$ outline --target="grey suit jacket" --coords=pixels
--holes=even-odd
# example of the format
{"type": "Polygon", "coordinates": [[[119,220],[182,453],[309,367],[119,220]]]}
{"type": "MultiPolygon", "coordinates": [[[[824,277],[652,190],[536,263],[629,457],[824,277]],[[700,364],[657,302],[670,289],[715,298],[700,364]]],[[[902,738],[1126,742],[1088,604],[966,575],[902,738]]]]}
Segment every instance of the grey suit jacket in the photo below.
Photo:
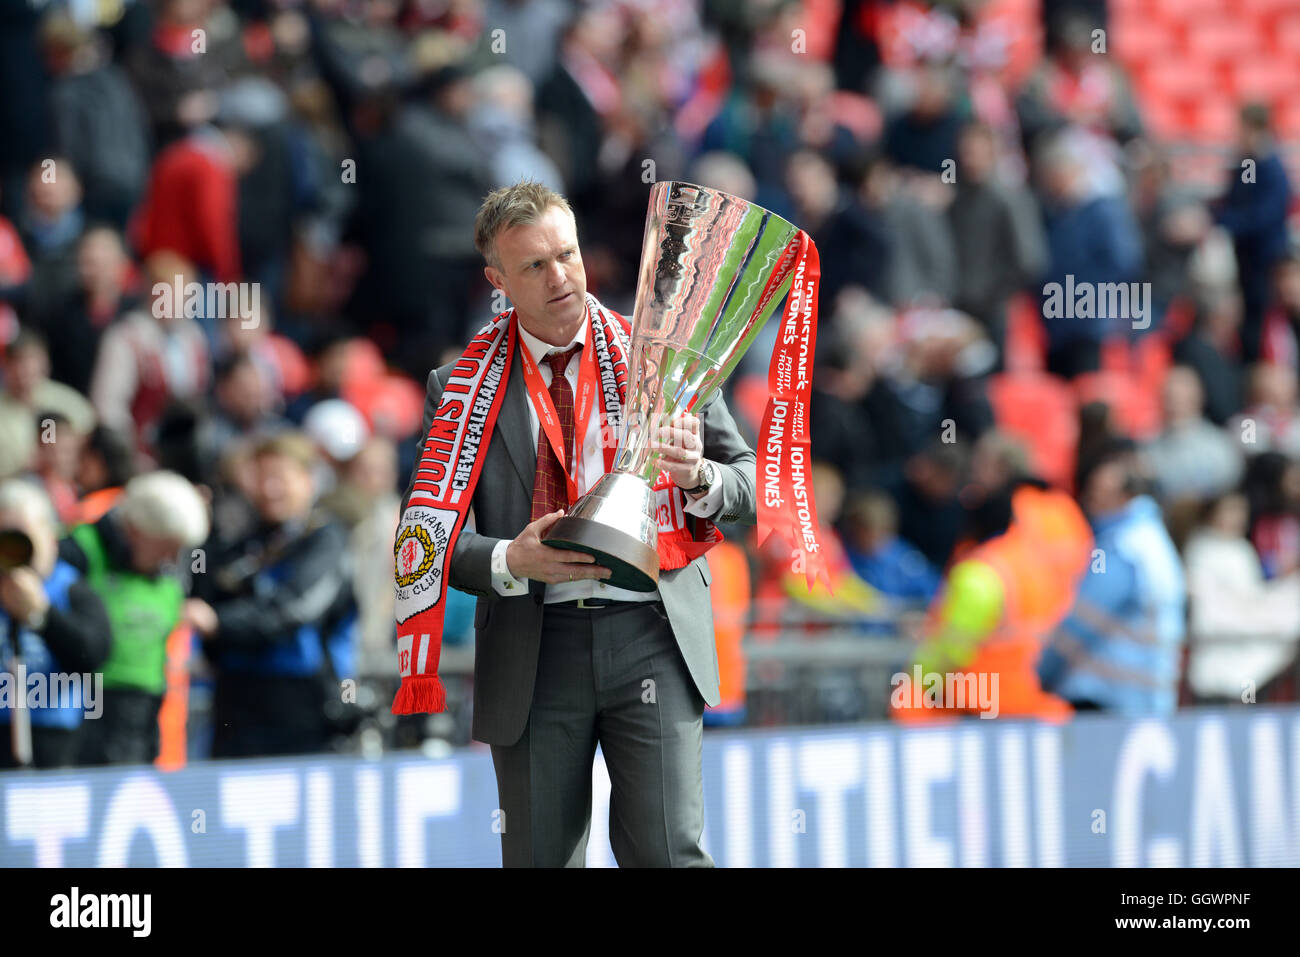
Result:
{"type": "MultiPolygon", "coordinates": [[[[502,597],[492,588],[491,555],[499,539],[513,540],[529,522],[536,457],[521,362],[514,358],[501,409],[472,500],[476,529],[460,531],[449,569],[449,586],[477,596],[473,738],[491,744],[510,746],[520,739],[531,709],[542,625],[544,583],[532,582],[527,595],[502,597]]],[[[671,626],[693,680],[707,705],[719,702],[719,677],[709,590],[711,575],[703,556],[680,569],[660,573],[659,590],[671,626]]],[[[718,464],[722,489],[722,507],[712,520],[730,523],[756,523],[755,453],[743,440],[721,394],[716,394],[700,411],[705,457],[718,464]]],[[[421,437],[421,450],[450,369],[450,364],[429,373],[421,437]]],[[[403,499],[403,511],[416,478],[413,472],[403,499]]]]}

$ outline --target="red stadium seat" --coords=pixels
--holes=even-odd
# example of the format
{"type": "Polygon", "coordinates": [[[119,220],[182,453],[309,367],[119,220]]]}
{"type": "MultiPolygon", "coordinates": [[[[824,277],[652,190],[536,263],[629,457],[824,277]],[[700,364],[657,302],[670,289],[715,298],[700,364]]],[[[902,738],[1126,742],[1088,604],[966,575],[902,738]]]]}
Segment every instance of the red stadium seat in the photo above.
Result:
{"type": "Polygon", "coordinates": [[[1235,104],[1220,96],[1203,100],[1195,104],[1190,111],[1190,122],[1185,131],[1195,139],[1204,143],[1219,144],[1232,141],[1237,130],[1238,120],[1238,111],[1235,104]]]}
{"type": "Polygon", "coordinates": [[[1041,371],[1045,366],[1046,339],[1036,304],[1031,296],[1023,294],[1013,298],[1008,305],[1004,367],[1010,372],[1041,371]]]}
{"type": "Polygon", "coordinates": [[[1234,63],[1230,70],[1232,90],[1238,100],[1262,99],[1275,103],[1287,98],[1300,96],[1300,61],[1267,57],[1252,57],[1234,63]]]}
{"type": "Polygon", "coordinates": [[[1193,103],[1220,93],[1216,77],[1202,65],[1191,63],[1181,57],[1144,64],[1138,71],[1138,87],[1146,95],[1170,98],[1193,103]]]}
{"type": "Polygon", "coordinates": [[[1164,58],[1176,54],[1176,37],[1164,23],[1144,17],[1129,19],[1112,27],[1113,49],[1125,63],[1134,66],[1164,58]]]}
{"type": "Polygon", "coordinates": [[[1069,488],[1071,483],[1078,435],[1077,402],[1070,385],[1058,377],[1040,372],[1004,373],[991,378],[989,395],[998,427],[1025,442],[1030,451],[1033,468],[1043,479],[1061,488],[1069,488]]]}
{"type": "Polygon", "coordinates": [[[1208,20],[1236,15],[1239,11],[1239,4],[1233,0],[1159,0],[1151,7],[1151,13],[1169,22],[1178,23],[1189,23],[1201,20],[1208,20]]]}
{"type": "Polygon", "coordinates": [[[1186,49],[1190,56],[1188,62],[1194,68],[1204,69],[1208,62],[1241,62],[1258,53],[1260,46],[1260,39],[1253,21],[1242,19],[1241,18],[1192,18],[1187,21],[1188,27],[1186,49]]]}
{"type": "Polygon", "coordinates": [[[1276,133],[1282,138],[1288,140],[1300,140],[1300,96],[1279,103],[1274,114],[1274,125],[1276,133]]]}
{"type": "Polygon", "coordinates": [[[1279,17],[1268,32],[1276,56],[1282,58],[1300,58],[1300,13],[1293,12],[1283,17],[1279,17]]]}

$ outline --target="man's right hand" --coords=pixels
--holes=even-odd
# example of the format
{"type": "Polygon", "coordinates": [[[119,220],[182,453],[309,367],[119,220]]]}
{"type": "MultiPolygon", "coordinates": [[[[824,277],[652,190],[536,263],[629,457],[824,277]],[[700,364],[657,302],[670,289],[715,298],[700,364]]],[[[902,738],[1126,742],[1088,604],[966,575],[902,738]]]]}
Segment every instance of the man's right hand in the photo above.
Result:
{"type": "Polygon", "coordinates": [[[534,579],[550,584],[589,579],[607,580],[612,573],[608,568],[595,564],[595,558],[582,552],[559,549],[544,545],[542,539],[553,525],[565,512],[561,509],[543,516],[531,523],[506,548],[506,563],[511,575],[520,578],[534,579]]]}

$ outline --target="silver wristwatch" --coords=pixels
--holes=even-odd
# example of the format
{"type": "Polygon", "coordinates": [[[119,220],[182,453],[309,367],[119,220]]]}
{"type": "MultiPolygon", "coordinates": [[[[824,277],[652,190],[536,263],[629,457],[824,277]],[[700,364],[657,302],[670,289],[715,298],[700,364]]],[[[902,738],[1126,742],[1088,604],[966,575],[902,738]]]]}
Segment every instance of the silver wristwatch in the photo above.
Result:
{"type": "Polygon", "coordinates": [[[701,484],[693,488],[684,490],[687,494],[696,495],[707,492],[717,481],[717,470],[713,463],[707,460],[702,460],[700,468],[700,474],[701,484]]]}

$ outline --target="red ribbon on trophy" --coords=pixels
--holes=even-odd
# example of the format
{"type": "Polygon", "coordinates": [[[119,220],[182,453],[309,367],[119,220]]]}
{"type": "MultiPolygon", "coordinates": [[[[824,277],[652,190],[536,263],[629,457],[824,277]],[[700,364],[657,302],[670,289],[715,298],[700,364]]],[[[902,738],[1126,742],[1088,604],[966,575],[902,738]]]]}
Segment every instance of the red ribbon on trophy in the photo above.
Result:
{"type": "Polygon", "coordinates": [[[818,538],[818,524],[811,478],[809,414],[816,336],[820,261],[817,249],[808,233],[801,231],[793,242],[798,244],[794,275],[768,373],[769,396],[758,437],[756,476],[758,488],[757,537],[760,547],[773,532],[781,536],[791,548],[792,571],[804,573],[809,589],[819,577],[831,589],[831,579],[818,538]]]}

